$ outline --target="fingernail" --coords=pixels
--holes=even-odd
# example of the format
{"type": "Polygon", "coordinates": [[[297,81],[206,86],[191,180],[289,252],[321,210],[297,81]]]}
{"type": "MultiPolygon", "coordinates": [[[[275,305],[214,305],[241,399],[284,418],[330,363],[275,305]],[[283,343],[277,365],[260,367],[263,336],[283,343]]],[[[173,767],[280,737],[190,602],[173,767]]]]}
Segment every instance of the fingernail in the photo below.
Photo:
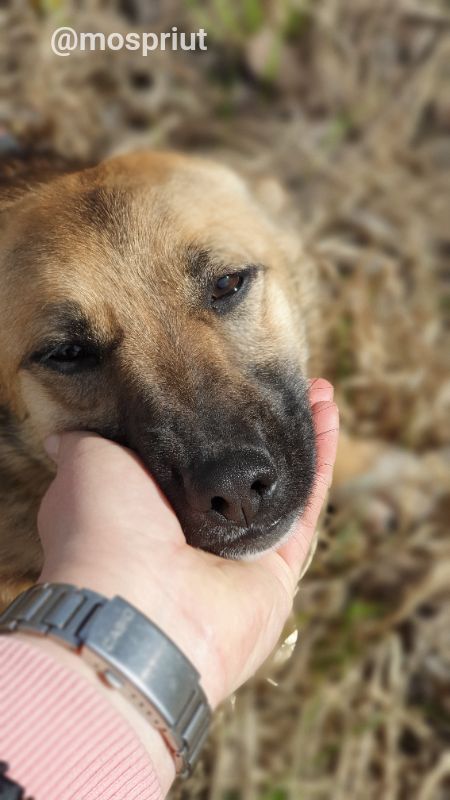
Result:
{"type": "Polygon", "coordinates": [[[52,434],[44,440],[43,445],[44,449],[51,458],[56,461],[58,457],[59,453],[60,443],[60,436],[56,434],[52,434]]]}

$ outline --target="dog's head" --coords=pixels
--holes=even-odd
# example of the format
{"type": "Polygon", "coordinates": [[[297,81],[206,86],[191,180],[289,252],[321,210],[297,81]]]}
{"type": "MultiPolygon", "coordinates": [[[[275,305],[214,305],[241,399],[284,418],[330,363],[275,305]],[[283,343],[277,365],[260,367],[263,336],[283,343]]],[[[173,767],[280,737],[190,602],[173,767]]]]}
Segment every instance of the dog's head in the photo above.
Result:
{"type": "Polygon", "coordinates": [[[302,303],[309,277],[302,273],[302,258],[278,231],[239,178],[226,168],[198,159],[159,153],[119,157],[89,170],[61,177],[25,195],[3,219],[0,271],[0,398],[40,440],[54,430],[89,429],[129,446],[139,454],[175,508],[189,543],[230,558],[269,549],[286,534],[310,493],[314,469],[314,440],[305,375],[307,352],[302,303]]]}

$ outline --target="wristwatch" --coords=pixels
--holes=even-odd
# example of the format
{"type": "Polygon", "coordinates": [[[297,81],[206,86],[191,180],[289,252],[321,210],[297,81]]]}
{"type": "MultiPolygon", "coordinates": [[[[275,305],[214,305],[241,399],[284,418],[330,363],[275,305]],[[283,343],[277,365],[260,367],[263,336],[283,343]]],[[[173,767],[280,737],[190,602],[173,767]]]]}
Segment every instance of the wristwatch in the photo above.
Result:
{"type": "Polygon", "coordinates": [[[159,628],[133,606],[118,596],[108,599],[98,593],[66,584],[45,584],[37,585],[20,594],[0,616],[0,633],[19,631],[53,638],[81,655],[96,671],[107,684],[123,693],[140,712],[160,731],[173,755],[177,772],[182,778],[189,775],[207,735],[211,717],[211,710],[199,682],[200,675],[183,653],[159,628]]]}

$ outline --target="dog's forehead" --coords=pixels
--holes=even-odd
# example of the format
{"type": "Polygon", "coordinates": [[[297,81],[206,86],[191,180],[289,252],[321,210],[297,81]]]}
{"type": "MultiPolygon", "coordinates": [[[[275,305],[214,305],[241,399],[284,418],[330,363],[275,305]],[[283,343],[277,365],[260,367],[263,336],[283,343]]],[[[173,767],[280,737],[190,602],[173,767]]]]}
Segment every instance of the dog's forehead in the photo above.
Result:
{"type": "Polygon", "coordinates": [[[94,308],[97,321],[104,316],[112,302],[117,315],[133,316],[137,309],[167,314],[169,305],[174,305],[180,315],[186,306],[186,292],[196,292],[191,277],[212,265],[219,275],[231,266],[237,269],[249,263],[269,264],[276,261],[278,248],[270,225],[254,202],[243,181],[227,168],[199,159],[181,156],[144,155],[140,154],[111,160],[94,169],[66,176],[43,189],[26,211],[22,225],[17,228],[9,253],[12,305],[18,295],[36,313],[37,307],[74,302],[88,313],[94,308]]]}
{"type": "Polygon", "coordinates": [[[107,161],[95,168],[64,177],[47,186],[30,202],[14,248],[14,256],[26,268],[35,264],[41,274],[51,271],[52,279],[65,278],[64,267],[55,271],[55,265],[70,265],[73,281],[81,272],[86,278],[86,270],[101,270],[103,280],[111,270],[118,280],[122,266],[124,280],[134,271],[150,274],[164,266],[170,267],[165,279],[186,271],[186,258],[194,250],[212,252],[220,261],[238,264],[247,261],[263,261],[272,240],[269,222],[253,200],[243,181],[229,169],[199,158],[157,153],[126,156],[107,161]]]}
{"type": "Polygon", "coordinates": [[[99,232],[107,227],[113,239],[128,243],[129,247],[162,249],[166,256],[172,248],[182,252],[183,245],[200,245],[200,249],[227,250],[232,253],[233,245],[246,251],[252,244],[257,247],[258,239],[267,238],[267,219],[265,227],[261,210],[257,207],[244,182],[228,168],[199,158],[164,154],[144,156],[127,157],[107,162],[99,168],[97,185],[93,188],[88,180],[83,193],[82,205],[90,223],[94,223],[99,232]]]}

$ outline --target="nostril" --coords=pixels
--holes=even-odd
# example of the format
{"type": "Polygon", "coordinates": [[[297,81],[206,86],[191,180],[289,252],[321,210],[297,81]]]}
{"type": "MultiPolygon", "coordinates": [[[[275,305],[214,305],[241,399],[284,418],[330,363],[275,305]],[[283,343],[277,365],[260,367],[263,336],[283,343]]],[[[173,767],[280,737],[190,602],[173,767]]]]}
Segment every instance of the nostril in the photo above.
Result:
{"type": "Polygon", "coordinates": [[[225,517],[227,516],[228,505],[229,505],[225,498],[218,496],[214,496],[211,501],[211,508],[218,513],[225,517]]]}
{"type": "Polygon", "coordinates": [[[252,490],[262,497],[267,491],[269,487],[268,484],[258,479],[252,483],[251,488],[252,490]]]}
{"type": "Polygon", "coordinates": [[[273,494],[277,484],[277,480],[275,475],[268,475],[261,475],[250,485],[251,493],[256,494],[261,498],[267,498],[273,494]]]}

